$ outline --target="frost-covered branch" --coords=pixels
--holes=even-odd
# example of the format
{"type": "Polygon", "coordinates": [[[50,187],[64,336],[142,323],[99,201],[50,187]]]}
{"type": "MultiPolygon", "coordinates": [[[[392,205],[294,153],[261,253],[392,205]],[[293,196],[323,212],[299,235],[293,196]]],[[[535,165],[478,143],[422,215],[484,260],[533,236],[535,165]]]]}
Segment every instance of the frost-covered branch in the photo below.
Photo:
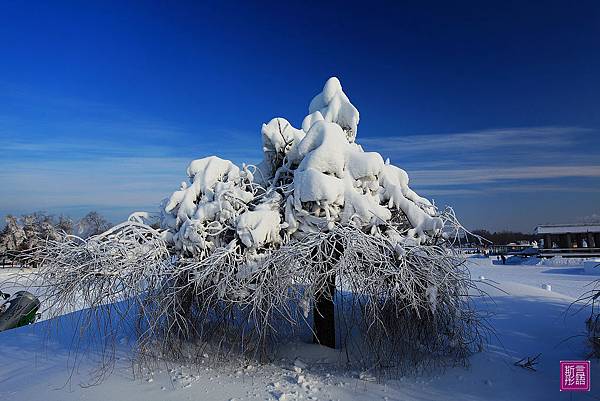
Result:
{"type": "Polygon", "coordinates": [[[337,305],[337,326],[341,331],[342,345],[361,355],[355,359],[374,366],[401,368],[406,362],[419,363],[431,357],[460,361],[481,345],[483,326],[469,301],[476,292],[462,258],[451,250],[464,231],[451,208],[442,211],[410,188],[408,174],[374,152],[365,152],[356,141],[360,113],[350,102],[337,78],[331,78],[310,104],[309,113],[299,130],[280,117],[262,126],[264,160],[256,166],[241,166],[215,156],[192,161],[187,168],[187,178],[172,195],[163,201],[157,214],[134,213],[129,221],[85,240],[72,236],[47,241],[35,256],[43,262],[35,283],[45,290],[47,305],[60,314],[75,298],[94,311],[118,301],[138,308],[136,325],[139,353],[176,357],[182,342],[196,340],[217,342],[221,349],[241,351],[258,356],[269,355],[270,345],[286,334],[315,329],[310,320],[323,302],[337,305]]]}

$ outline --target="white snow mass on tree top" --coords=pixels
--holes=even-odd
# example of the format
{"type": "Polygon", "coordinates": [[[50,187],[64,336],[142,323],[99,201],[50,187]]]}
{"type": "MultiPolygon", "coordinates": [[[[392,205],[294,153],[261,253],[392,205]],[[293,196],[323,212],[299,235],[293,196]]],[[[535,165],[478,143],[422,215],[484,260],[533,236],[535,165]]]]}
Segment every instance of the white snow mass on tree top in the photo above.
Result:
{"type": "Polygon", "coordinates": [[[162,204],[160,225],[166,232],[166,239],[186,256],[203,257],[218,247],[238,247],[249,260],[294,238],[300,238],[306,233],[333,230],[337,224],[353,225],[400,246],[426,243],[440,234],[444,224],[433,204],[410,189],[408,176],[405,171],[384,161],[379,153],[364,151],[356,142],[359,113],[343,91],[339,80],[333,76],[326,83],[322,91],[313,98],[301,129],[294,128],[285,118],[275,118],[262,126],[262,135],[264,158],[260,165],[239,167],[229,161],[214,156],[192,161],[187,170],[189,179],[162,204]]]}

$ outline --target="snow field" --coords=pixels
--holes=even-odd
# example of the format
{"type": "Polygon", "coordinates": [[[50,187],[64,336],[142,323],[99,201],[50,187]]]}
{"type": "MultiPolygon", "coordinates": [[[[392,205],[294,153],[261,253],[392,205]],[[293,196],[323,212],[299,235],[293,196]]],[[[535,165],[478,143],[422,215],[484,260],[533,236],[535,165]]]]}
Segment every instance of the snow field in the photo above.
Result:
{"type": "Polygon", "coordinates": [[[470,259],[471,275],[476,278],[482,275],[487,278],[478,285],[487,291],[492,299],[477,299],[477,308],[490,312],[489,322],[494,326],[497,338],[491,338],[485,349],[471,357],[469,368],[455,367],[436,373],[378,381],[371,373],[345,370],[343,353],[316,345],[294,342],[283,344],[276,361],[261,365],[234,359],[216,364],[208,353],[201,358],[204,362],[193,364],[181,363],[147,370],[134,378],[129,360],[122,355],[114,372],[99,385],[85,388],[78,384],[89,380],[88,371],[94,367],[93,358],[87,358],[76,372],[69,370],[69,332],[45,342],[43,330],[35,325],[0,334],[0,399],[64,401],[85,399],[90,400],[156,401],[163,400],[396,400],[587,400],[599,394],[600,368],[598,361],[592,361],[592,393],[559,393],[558,362],[562,359],[584,359],[588,350],[583,336],[587,311],[576,312],[569,308],[576,298],[588,289],[594,276],[585,275],[581,266],[564,267],[493,265],[489,259],[470,259]],[[527,356],[533,356],[541,354],[535,373],[513,365],[515,361],[527,356]],[[541,289],[542,283],[550,283],[552,292],[541,289]],[[62,387],[72,375],[71,386],[62,387]]]}

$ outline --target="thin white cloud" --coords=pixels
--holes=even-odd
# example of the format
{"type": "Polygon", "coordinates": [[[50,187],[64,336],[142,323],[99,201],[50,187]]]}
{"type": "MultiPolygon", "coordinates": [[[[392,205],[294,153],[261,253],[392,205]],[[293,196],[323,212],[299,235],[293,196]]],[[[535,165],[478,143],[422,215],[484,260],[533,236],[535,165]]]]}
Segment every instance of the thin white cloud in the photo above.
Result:
{"type": "MultiPolygon", "coordinates": [[[[157,156],[169,157],[175,155],[189,154],[191,159],[210,153],[225,152],[224,157],[239,157],[256,158],[260,153],[260,137],[257,133],[257,139],[253,140],[247,135],[237,131],[219,130],[217,134],[195,135],[179,132],[176,137],[175,132],[165,130],[162,134],[165,139],[164,141],[157,140],[153,141],[136,140],[125,136],[130,132],[135,131],[135,128],[112,131],[106,127],[93,132],[112,132],[111,139],[100,139],[93,135],[83,135],[76,137],[59,137],[48,135],[42,139],[33,138],[23,135],[0,134],[0,155],[12,158],[17,158],[34,154],[41,155],[45,158],[55,158],[65,159],[83,157],[88,155],[112,157],[157,156]],[[123,143],[122,138],[127,137],[128,143],[123,143]],[[199,138],[195,142],[186,138],[199,138]],[[179,146],[183,142],[186,146],[179,146]]],[[[156,135],[161,129],[157,128],[153,131],[156,135]]],[[[141,136],[147,138],[150,133],[141,136]]]]}
{"type": "Polygon", "coordinates": [[[185,170],[189,162],[187,158],[149,157],[136,157],[134,158],[103,158],[91,160],[67,161],[45,161],[29,163],[23,161],[11,164],[0,171],[0,186],[5,194],[0,201],[0,210],[22,209],[25,205],[32,209],[82,204],[112,206],[132,206],[158,202],[178,187],[179,183],[187,178],[185,170]]]}
{"type": "Polygon", "coordinates": [[[476,195],[487,195],[499,193],[529,193],[534,192],[539,193],[543,192],[564,193],[600,193],[600,187],[592,186],[549,185],[532,183],[533,184],[496,185],[483,187],[467,188],[459,188],[438,186],[424,187],[418,185],[412,186],[420,195],[428,197],[437,196],[452,196],[467,195],[471,196],[476,195]]]}
{"type": "Polygon", "coordinates": [[[538,189],[544,191],[559,190],[568,178],[578,178],[593,179],[600,178],[600,149],[594,139],[596,132],[590,128],[575,127],[543,126],[484,130],[471,132],[367,138],[361,140],[367,150],[374,150],[391,157],[393,163],[398,164],[408,171],[413,186],[430,190],[428,193],[444,195],[467,194],[471,191],[499,191],[500,185],[505,191],[526,192],[538,189]],[[526,179],[530,185],[519,186],[526,179]]]}
{"type": "Polygon", "coordinates": [[[517,166],[501,168],[448,169],[440,169],[420,170],[408,171],[412,182],[425,186],[430,185],[442,186],[453,185],[465,185],[491,183],[503,180],[532,180],[573,177],[600,178],[600,165],[562,166],[556,166],[549,165],[545,166],[517,166]]]}
{"type": "Polygon", "coordinates": [[[361,138],[360,142],[367,147],[377,150],[387,152],[450,152],[455,149],[466,150],[476,149],[482,151],[505,147],[541,146],[543,147],[571,145],[575,143],[577,136],[594,131],[588,128],[576,127],[564,127],[545,126],[541,127],[534,127],[493,129],[469,132],[440,134],[413,134],[385,137],[371,137],[361,138]]]}

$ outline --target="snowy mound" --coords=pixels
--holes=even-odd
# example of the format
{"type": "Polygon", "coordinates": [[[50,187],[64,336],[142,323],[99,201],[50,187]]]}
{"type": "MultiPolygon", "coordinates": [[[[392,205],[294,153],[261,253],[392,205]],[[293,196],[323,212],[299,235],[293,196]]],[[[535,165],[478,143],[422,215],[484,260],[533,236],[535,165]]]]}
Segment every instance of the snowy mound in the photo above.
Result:
{"type": "Polygon", "coordinates": [[[249,256],[278,246],[283,242],[310,233],[331,231],[336,224],[351,225],[383,238],[395,245],[425,244],[442,233],[443,223],[434,206],[409,188],[409,178],[405,171],[384,161],[379,153],[365,152],[356,141],[360,113],[350,102],[337,78],[332,77],[326,83],[322,91],[313,98],[301,129],[295,128],[284,118],[275,118],[262,127],[264,160],[257,166],[237,166],[231,162],[214,156],[192,161],[187,170],[188,180],[164,202],[161,212],[161,228],[166,229],[168,241],[189,256],[204,257],[217,247],[241,247],[244,255],[249,256]]]}
{"type": "Polygon", "coordinates": [[[583,262],[584,270],[585,274],[596,275],[600,275],[600,258],[593,258],[595,259],[590,259],[583,262]]]}

